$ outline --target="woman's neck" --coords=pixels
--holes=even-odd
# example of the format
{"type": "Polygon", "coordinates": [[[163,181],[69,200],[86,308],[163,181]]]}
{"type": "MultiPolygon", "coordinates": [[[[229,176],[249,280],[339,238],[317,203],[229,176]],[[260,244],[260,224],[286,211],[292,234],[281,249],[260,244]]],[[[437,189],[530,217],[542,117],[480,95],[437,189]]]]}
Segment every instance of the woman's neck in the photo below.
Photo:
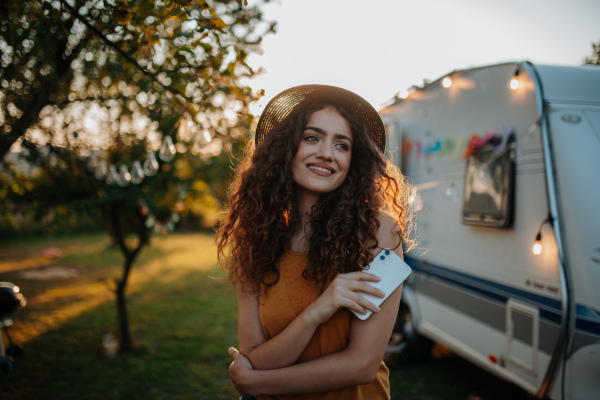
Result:
{"type": "Polygon", "coordinates": [[[297,195],[296,199],[297,203],[297,208],[302,219],[302,224],[303,226],[310,221],[310,216],[312,212],[313,207],[316,205],[320,198],[320,195],[315,194],[304,191],[300,191],[297,195]]]}
{"type": "Polygon", "coordinates": [[[311,216],[313,208],[317,203],[320,197],[305,192],[298,195],[297,200],[297,207],[301,220],[299,225],[297,231],[293,233],[290,239],[290,244],[291,250],[298,251],[306,251],[309,249],[309,245],[311,233],[311,216]]]}

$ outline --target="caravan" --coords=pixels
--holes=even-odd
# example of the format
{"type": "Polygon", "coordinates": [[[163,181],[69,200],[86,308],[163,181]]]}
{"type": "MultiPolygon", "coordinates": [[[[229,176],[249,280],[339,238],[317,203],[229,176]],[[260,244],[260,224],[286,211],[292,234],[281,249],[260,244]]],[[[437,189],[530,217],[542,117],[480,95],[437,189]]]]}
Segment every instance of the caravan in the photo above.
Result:
{"type": "Polygon", "coordinates": [[[411,196],[412,207],[416,212],[420,247],[405,256],[414,271],[404,288],[401,310],[396,328],[404,354],[416,356],[431,342],[440,343],[471,362],[541,398],[562,399],[599,399],[600,391],[600,66],[568,67],[534,65],[525,61],[454,71],[380,110],[388,135],[388,152],[414,186],[411,196]]]}

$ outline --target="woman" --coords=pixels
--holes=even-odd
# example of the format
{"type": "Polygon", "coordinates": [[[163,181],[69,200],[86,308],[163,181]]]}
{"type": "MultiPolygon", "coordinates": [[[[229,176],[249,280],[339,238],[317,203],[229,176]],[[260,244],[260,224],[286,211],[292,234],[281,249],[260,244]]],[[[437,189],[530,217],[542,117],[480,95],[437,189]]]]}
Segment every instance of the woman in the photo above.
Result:
{"type": "Polygon", "coordinates": [[[228,215],[218,231],[219,254],[237,287],[239,351],[231,347],[229,351],[233,359],[229,372],[236,389],[244,396],[254,396],[258,399],[390,399],[388,373],[382,359],[397,315],[402,287],[394,291],[379,308],[365,299],[360,293],[383,297],[383,293],[367,282],[378,282],[380,278],[363,270],[382,248],[390,248],[402,257],[402,240],[408,243],[410,220],[406,205],[408,186],[397,170],[384,156],[385,130],[378,113],[360,96],[340,88],[321,85],[308,85],[288,89],[271,100],[261,115],[255,135],[256,148],[240,167],[231,190],[228,215]],[[364,322],[352,316],[350,309],[364,314],[368,309],[374,313],[364,322]]]}

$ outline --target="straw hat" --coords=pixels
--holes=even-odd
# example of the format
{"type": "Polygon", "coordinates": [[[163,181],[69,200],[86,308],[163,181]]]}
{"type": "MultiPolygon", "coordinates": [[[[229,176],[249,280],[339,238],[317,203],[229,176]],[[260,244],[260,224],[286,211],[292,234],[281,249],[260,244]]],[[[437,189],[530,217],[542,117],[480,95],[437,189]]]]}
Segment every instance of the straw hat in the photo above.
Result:
{"type": "Polygon", "coordinates": [[[259,145],[264,137],[282,121],[291,114],[296,107],[309,103],[320,101],[330,102],[341,106],[353,115],[364,121],[368,134],[382,152],[385,152],[386,135],[383,123],[378,113],[365,99],[350,91],[338,87],[325,85],[302,85],[285,90],[274,97],[266,106],[260,117],[255,134],[255,145],[259,145]]]}

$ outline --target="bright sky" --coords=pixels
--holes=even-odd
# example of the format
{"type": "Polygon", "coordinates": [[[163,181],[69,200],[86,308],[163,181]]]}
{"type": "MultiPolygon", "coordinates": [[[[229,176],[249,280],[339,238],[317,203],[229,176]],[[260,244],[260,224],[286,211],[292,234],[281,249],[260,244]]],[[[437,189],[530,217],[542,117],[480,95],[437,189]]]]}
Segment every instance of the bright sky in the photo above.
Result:
{"type": "Polygon", "coordinates": [[[264,7],[265,19],[278,21],[278,33],[265,38],[263,44],[264,55],[251,55],[250,64],[253,68],[264,67],[267,73],[249,83],[253,89],[265,88],[266,94],[254,111],[259,115],[267,101],[281,91],[296,85],[317,83],[339,86],[355,92],[362,96],[378,109],[399,91],[414,85],[422,85],[424,79],[434,80],[454,70],[509,61],[530,61],[541,64],[580,65],[592,52],[591,42],[600,42],[600,1],[595,0],[331,0],[275,0],[264,7]]]}

